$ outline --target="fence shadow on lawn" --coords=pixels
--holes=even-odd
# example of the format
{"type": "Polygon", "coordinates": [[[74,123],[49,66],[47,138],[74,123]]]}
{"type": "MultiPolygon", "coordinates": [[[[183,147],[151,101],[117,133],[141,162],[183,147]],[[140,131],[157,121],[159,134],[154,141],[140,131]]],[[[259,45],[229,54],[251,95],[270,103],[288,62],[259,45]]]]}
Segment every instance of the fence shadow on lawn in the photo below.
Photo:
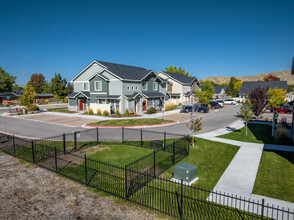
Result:
{"type": "Polygon", "coordinates": [[[266,219],[266,217],[277,219],[294,219],[294,215],[293,211],[287,210],[264,203],[264,200],[260,201],[253,201],[221,192],[217,192],[197,187],[184,185],[182,179],[181,183],[176,183],[164,178],[160,178],[159,175],[189,155],[189,137],[185,137],[175,136],[171,134],[162,133],[158,133],[154,136],[157,140],[145,140],[144,137],[150,137],[151,132],[146,132],[141,129],[122,129],[120,135],[114,136],[113,141],[108,138],[108,142],[103,142],[98,129],[87,130],[80,133],[77,132],[43,139],[33,140],[26,139],[0,133],[0,149],[8,154],[38,165],[82,184],[98,189],[129,201],[165,214],[182,219],[266,219]],[[80,149],[90,146],[94,146],[100,143],[106,144],[128,144],[134,146],[154,149],[154,151],[124,166],[121,166],[89,158],[85,155],[81,156],[74,153],[80,149]],[[132,140],[131,137],[137,137],[132,140]]]}

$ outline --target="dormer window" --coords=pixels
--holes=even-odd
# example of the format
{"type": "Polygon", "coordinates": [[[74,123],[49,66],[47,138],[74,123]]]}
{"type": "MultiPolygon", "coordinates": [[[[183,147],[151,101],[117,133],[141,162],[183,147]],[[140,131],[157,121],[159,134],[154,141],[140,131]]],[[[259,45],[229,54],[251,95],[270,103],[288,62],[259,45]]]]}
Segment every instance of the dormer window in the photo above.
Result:
{"type": "Polygon", "coordinates": [[[84,82],[84,91],[88,91],[89,89],[89,83],[88,82],[84,82]]]}

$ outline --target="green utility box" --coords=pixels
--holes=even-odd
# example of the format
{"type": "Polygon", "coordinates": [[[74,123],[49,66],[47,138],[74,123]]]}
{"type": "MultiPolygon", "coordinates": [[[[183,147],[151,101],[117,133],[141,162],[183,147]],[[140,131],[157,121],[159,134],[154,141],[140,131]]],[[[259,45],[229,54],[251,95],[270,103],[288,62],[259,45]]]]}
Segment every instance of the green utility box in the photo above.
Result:
{"type": "Polygon", "coordinates": [[[188,182],[189,182],[196,178],[197,176],[197,169],[198,169],[196,165],[189,164],[184,162],[174,167],[174,178],[179,180],[183,179],[183,181],[188,182]]]}

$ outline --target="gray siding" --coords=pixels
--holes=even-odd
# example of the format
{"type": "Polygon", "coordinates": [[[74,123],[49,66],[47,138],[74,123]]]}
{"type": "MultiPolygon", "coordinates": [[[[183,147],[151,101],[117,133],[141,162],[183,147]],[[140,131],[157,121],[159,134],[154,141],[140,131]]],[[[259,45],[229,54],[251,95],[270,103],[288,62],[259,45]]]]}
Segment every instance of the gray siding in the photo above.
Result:
{"type": "Polygon", "coordinates": [[[71,106],[77,106],[77,99],[68,99],[70,107],[71,106]]]}
{"type": "Polygon", "coordinates": [[[89,84],[90,88],[90,93],[107,93],[103,95],[105,96],[108,95],[108,82],[105,81],[105,80],[98,76],[96,76],[92,79],[91,79],[89,84]],[[96,91],[95,88],[95,84],[93,84],[97,81],[103,82],[102,83],[102,91],[96,91]]]}
{"type": "Polygon", "coordinates": [[[94,74],[99,72],[103,70],[103,68],[99,65],[95,63],[93,64],[85,71],[78,77],[74,80],[74,82],[83,81],[88,81],[90,77],[94,75],[94,74]]]}

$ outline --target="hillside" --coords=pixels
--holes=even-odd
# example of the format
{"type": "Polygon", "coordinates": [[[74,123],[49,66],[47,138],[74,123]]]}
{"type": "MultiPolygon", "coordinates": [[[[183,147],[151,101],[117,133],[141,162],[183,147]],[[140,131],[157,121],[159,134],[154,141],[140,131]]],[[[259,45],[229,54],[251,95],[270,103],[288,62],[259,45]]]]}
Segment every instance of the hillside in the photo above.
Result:
{"type": "MultiPolygon", "coordinates": [[[[291,75],[291,71],[289,70],[285,70],[281,71],[278,71],[269,73],[265,73],[256,75],[251,75],[240,77],[235,77],[238,79],[244,81],[256,81],[260,80],[262,81],[265,75],[267,75],[271,74],[281,79],[281,81],[287,81],[287,84],[290,85],[294,85],[294,75],[291,75]]],[[[218,84],[224,83],[228,83],[230,79],[230,77],[225,77],[219,76],[221,77],[207,77],[207,78],[200,80],[202,81],[209,80],[214,82],[218,84]]]]}

